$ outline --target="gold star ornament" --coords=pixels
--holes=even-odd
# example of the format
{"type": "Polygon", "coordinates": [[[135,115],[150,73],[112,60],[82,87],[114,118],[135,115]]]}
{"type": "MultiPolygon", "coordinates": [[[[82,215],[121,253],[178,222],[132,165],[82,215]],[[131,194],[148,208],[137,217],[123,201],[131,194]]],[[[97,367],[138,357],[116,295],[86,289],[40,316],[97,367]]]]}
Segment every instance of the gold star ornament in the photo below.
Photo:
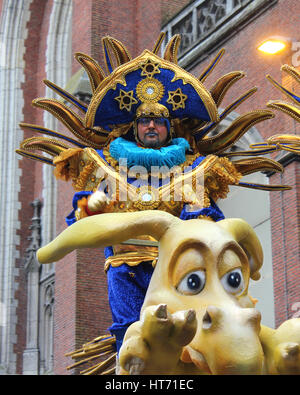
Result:
{"type": "Polygon", "coordinates": [[[185,108],[185,101],[187,100],[188,96],[185,94],[183,94],[181,88],[179,88],[175,91],[169,91],[169,96],[166,102],[172,105],[172,110],[174,111],[180,108],[185,108]]]}
{"type": "Polygon", "coordinates": [[[127,111],[131,111],[132,106],[133,104],[137,104],[139,102],[134,98],[133,94],[134,94],[133,90],[127,92],[121,89],[120,90],[120,95],[114,99],[117,100],[119,102],[119,106],[120,110],[126,109],[127,111]]]}
{"type": "Polygon", "coordinates": [[[144,63],[141,64],[141,70],[142,68],[141,76],[145,76],[152,79],[153,75],[158,74],[161,72],[159,68],[160,64],[159,62],[155,62],[155,61],[151,59],[147,59],[144,63]]]}

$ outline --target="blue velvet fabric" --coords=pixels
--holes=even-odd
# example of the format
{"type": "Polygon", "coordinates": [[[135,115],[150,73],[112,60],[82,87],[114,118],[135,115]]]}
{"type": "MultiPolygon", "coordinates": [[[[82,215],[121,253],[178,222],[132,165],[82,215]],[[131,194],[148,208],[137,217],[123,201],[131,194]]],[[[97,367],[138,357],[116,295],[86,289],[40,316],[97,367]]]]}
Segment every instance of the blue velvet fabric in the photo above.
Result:
{"type": "Polygon", "coordinates": [[[187,210],[187,205],[184,205],[183,209],[180,216],[180,219],[185,220],[196,219],[201,215],[207,216],[212,218],[215,222],[219,221],[225,218],[222,212],[216,204],[211,198],[210,200],[211,204],[208,208],[203,208],[200,210],[195,211],[191,211],[187,210]]]}
{"type": "Polygon", "coordinates": [[[152,263],[147,262],[143,262],[136,266],[131,267],[125,263],[118,267],[110,267],[107,272],[108,296],[113,319],[113,323],[109,329],[111,333],[115,335],[117,342],[117,351],[119,351],[126,329],[134,322],[139,320],[140,312],[145,296],[153,271],[152,263]]]}
{"type": "Polygon", "coordinates": [[[77,209],[78,205],[78,201],[82,199],[82,198],[86,198],[93,193],[91,192],[93,191],[82,191],[74,194],[72,204],[73,205],[73,209],[65,219],[68,226],[69,226],[76,222],[75,213],[75,212],[77,209]]]}
{"type": "MultiPolygon", "coordinates": [[[[168,108],[170,114],[170,118],[192,118],[201,119],[207,121],[211,121],[210,116],[202,100],[195,89],[190,83],[186,83],[179,79],[174,79],[175,74],[174,71],[164,68],[160,68],[160,73],[155,75],[155,79],[161,82],[165,88],[163,96],[158,102],[168,108]],[[179,88],[186,97],[184,102],[184,106],[180,106],[175,109],[173,105],[168,102],[169,96],[169,92],[175,92],[179,88]]],[[[133,121],[136,115],[136,111],[142,102],[134,95],[136,102],[130,107],[130,111],[124,108],[120,110],[120,103],[116,99],[120,94],[121,89],[127,93],[136,91],[137,84],[144,79],[141,75],[141,68],[127,74],[125,78],[127,85],[117,83],[115,88],[109,89],[103,97],[96,110],[94,126],[100,126],[106,130],[111,132],[111,125],[113,125],[118,118],[118,124],[128,123],[133,121]]]]}

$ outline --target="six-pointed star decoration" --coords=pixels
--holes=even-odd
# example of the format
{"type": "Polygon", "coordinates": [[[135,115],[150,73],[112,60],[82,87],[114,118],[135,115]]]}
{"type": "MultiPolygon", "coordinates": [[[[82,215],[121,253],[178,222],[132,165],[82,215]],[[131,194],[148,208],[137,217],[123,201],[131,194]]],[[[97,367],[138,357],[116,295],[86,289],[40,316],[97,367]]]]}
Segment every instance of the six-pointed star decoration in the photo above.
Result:
{"type": "Polygon", "coordinates": [[[172,104],[173,108],[172,107],[173,111],[174,111],[180,108],[185,108],[185,101],[187,100],[188,96],[182,93],[182,92],[181,88],[179,88],[175,91],[169,91],[169,96],[167,102],[167,103],[172,104]]]}
{"type": "Polygon", "coordinates": [[[138,102],[133,96],[133,90],[127,92],[121,89],[120,90],[120,95],[114,99],[116,100],[120,103],[119,107],[121,110],[126,109],[127,111],[131,111],[131,108],[133,104],[137,104],[138,102]]]}

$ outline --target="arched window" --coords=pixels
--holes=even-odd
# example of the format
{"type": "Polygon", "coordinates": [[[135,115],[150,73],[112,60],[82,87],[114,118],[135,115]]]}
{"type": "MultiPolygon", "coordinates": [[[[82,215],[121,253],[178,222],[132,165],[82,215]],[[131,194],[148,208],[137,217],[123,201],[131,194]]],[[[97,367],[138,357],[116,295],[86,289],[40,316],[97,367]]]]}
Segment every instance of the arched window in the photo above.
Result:
{"type": "Polygon", "coordinates": [[[50,282],[44,283],[42,287],[41,294],[41,306],[40,337],[40,374],[45,374],[53,372],[53,319],[54,297],[54,281],[50,279],[50,282]]]}

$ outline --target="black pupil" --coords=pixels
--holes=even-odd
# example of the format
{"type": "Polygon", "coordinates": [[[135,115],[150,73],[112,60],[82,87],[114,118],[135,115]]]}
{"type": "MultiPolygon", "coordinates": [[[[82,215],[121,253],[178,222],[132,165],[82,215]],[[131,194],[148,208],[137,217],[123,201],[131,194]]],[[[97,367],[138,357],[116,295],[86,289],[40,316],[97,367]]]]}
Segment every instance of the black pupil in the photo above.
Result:
{"type": "Polygon", "coordinates": [[[230,286],[234,288],[238,288],[241,282],[241,276],[239,272],[232,272],[228,277],[227,281],[230,286]]]}
{"type": "Polygon", "coordinates": [[[188,287],[192,290],[196,290],[196,289],[200,288],[201,284],[201,280],[199,276],[195,274],[191,274],[188,278],[187,283],[188,283],[188,287]]]}

